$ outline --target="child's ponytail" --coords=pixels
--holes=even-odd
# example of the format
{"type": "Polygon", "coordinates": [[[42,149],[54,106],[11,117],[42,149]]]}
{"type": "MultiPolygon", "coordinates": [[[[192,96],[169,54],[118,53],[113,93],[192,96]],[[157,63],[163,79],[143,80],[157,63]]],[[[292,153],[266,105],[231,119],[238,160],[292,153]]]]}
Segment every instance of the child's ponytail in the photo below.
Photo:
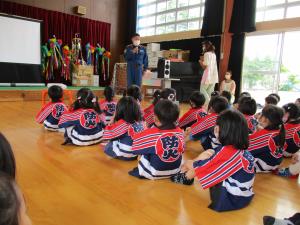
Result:
{"type": "Polygon", "coordinates": [[[274,105],[266,105],[262,111],[262,116],[268,119],[270,124],[266,127],[266,129],[271,130],[278,130],[279,128],[279,136],[278,134],[279,139],[277,143],[275,144],[279,146],[279,147],[283,147],[285,143],[285,130],[283,120],[284,110],[274,105]]]}
{"type": "Polygon", "coordinates": [[[106,88],[105,86],[104,93],[104,94],[106,101],[111,102],[113,99],[115,94],[113,88],[111,86],[107,86],[106,88]]]}
{"type": "Polygon", "coordinates": [[[279,126],[279,135],[278,146],[282,147],[283,148],[285,144],[285,136],[286,134],[285,129],[283,121],[279,126]]]}
{"type": "Polygon", "coordinates": [[[176,90],[172,88],[164,88],[161,92],[161,99],[169,100],[172,101],[176,101],[176,90]]]}
{"type": "Polygon", "coordinates": [[[124,90],[123,97],[128,96],[132,97],[136,100],[140,102],[142,101],[142,95],[140,87],[136,85],[131,85],[125,92],[124,90]]]}
{"type": "Polygon", "coordinates": [[[153,100],[152,104],[154,105],[158,104],[157,103],[161,98],[161,91],[160,90],[156,90],[153,95],[153,100]]]}
{"type": "Polygon", "coordinates": [[[99,114],[103,113],[102,112],[102,110],[100,108],[97,97],[94,94],[90,89],[86,88],[83,88],[79,90],[76,97],[78,97],[77,98],[73,104],[73,110],[81,109],[93,109],[99,114]]]}
{"type": "Polygon", "coordinates": [[[288,123],[292,121],[298,121],[300,116],[300,109],[296,104],[292,103],[289,103],[285,105],[284,104],[283,108],[285,112],[286,115],[288,112],[288,117],[285,122],[288,123]]]}

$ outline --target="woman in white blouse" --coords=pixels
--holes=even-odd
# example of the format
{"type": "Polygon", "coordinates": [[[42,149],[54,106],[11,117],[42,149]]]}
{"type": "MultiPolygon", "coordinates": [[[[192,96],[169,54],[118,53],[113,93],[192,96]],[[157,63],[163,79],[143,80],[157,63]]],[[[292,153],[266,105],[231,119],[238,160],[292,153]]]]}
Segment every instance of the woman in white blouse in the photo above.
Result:
{"type": "Polygon", "coordinates": [[[215,48],[211,42],[207,41],[206,41],[202,43],[203,53],[204,51],[204,56],[200,58],[199,62],[204,71],[201,82],[200,91],[205,96],[206,100],[206,105],[209,102],[211,94],[214,90],[215,86],[219,81],[218,73],[216,56],[215,52],[215,48]]]}

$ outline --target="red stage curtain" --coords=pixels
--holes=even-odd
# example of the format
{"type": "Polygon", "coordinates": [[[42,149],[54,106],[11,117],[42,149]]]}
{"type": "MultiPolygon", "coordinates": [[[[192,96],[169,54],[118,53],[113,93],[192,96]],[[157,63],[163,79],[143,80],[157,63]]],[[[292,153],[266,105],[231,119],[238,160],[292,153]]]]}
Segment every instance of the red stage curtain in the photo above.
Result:
{"type": "Polygon", "coordinates": [[[106,49],[110,51],[110,33],[111,25],[108,23],[102,22],[58,12],[25,5],[9,2],[4,1],[0,1],[0,12],[14,15],[36,19],[43,21],[43,30],[42,39],[45,44],[51,36],[55,35],[59,39],[63,39],[63,44],[69,44],[70,48],[71,41],[75,34],[75,33],[79,33],[82,40],[83,40],[82,47],[84,48],[85,44],[88,42],[95,46],[98,43],[106,49]]]}

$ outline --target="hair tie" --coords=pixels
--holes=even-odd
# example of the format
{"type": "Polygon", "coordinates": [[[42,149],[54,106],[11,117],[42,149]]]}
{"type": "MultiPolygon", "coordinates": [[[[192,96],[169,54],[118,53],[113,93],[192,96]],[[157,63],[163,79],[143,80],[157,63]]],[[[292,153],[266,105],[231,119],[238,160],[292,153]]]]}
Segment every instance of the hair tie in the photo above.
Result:
{"type": "Polygon", "coordinates": [[[168,98],[168,100],[173,101],[175,96],[174,94],[170,94],[168,98]]]}
{"type": "Polygon", "coordinates": [[[96,102],[96,98],[95,96],[92,100],[92,103],[95,103],[96,102]]]}

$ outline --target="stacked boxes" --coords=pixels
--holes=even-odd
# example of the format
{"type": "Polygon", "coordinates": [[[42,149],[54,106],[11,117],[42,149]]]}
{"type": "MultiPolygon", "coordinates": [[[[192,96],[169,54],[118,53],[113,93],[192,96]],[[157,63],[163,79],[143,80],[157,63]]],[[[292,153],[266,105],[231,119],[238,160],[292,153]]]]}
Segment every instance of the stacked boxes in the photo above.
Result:
{"type": "Polygon", "coordinates": [[[188,62],[189,61],[190,51],[188,51],[173,49],[174,50],[170,49],[172,50],[164,50],[163,53],[163,57],[166,59],[177,59],[181,60],[185,62],[188,62]]]}
{"type": "Polygon", "coordinates": [[[94,78],[93,74],[94,74],[93,70],[94,70],[93,66],[81,65],[74,65],[72,73],[72,85],[75,86],[93,86],[94,84],[94,78]]]}
{"type": "Polygon", "coordinates": [[[149,68],[157,68],[158,60],[158,59],[163,57],[163,53],[164,52],[160,51],[160,44],[156,43],[151,43],[147,44],[147,51],[149,63],[149,68]]]}
{"type": "Polygon", "coordinates": [[[123,90],[127,88],[127,65],[125,64],[117,64],[115,68],[116,69],[115,74],[115,85],[116,89],[121,90],[123,90]]]}

